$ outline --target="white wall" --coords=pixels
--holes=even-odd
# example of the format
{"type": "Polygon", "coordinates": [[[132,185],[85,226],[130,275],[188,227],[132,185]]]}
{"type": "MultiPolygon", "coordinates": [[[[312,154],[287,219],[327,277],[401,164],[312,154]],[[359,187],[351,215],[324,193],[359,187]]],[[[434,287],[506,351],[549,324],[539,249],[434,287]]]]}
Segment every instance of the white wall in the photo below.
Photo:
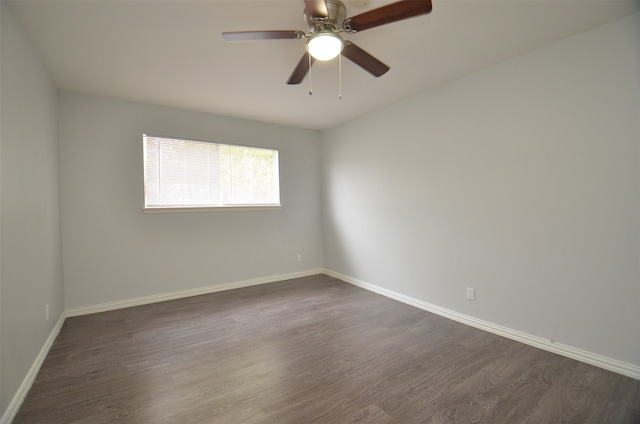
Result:
{"type": "Polygon", "coordinates": [[[1,126],[0,134],[1,168],[0,247],[1,251],[0,300],[0,417],[4,414],[64,310],[60,225],[59,180],[56,101],[57,93],[43,66],[10,8],[5,2],[1,2],[1,126]],[[50,304],[50,320],[45,320],[45,304],[50,304]]]}
{"type": "Polygon", "coordinates": [[[322,133],[324,208],[324,267],[341,274],[457,312],[631,364],[640,364],[640,17],[635,15],[513,59],[322,133]],[[477,301],[465,301],[465,287],[476,287],[477,301]]]}
{"type": "Polygon", "coordinates": [[[66,306],[72,308],[241,281],[256,278],[321,268],[322,264],[319,152],[317,132],[144,104],[68,93],[60,95],[60,142],[64,263],[65,271],[66,306]],[[282,210],[268,211],[143,214],[141,210],[143,203],[142,133],[279,149],[282,210]],[[303,262],[296,262],[297,253],[303,254],[303,262]]]}

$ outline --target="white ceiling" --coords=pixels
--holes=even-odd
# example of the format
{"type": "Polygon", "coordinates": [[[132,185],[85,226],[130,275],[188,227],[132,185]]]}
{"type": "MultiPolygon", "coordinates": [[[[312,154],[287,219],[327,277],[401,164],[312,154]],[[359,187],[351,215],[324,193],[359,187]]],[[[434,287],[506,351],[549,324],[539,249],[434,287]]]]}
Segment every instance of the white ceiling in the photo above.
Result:
{"type": "MultiPolygon", "coordinates": [[[[11,5],[25,27],[57,86],[62,90],[99,95],[313,129],[327,128],[502,61],[640,10],[640,2],[615,0],[499,0],[434,0],[431,14],[344,36],[392,67],[386,75],[376,79],[346,59],[342,63],[342,99],[338,100],[338,63],[315,62],[312,71],[313,95],[309,96],[308,76],[299,86],[288,86],[286,82],[305,49],[304,40],[281,40],[228,44],[221,39],[222,31],[281,29],[305,30],[302,0],[136,0],[13,0],[11,5]]],[[[349,17],[393,1],[344,0],[349,17]],[[369,3],[363,8],[355,5],[369,3]]]]}

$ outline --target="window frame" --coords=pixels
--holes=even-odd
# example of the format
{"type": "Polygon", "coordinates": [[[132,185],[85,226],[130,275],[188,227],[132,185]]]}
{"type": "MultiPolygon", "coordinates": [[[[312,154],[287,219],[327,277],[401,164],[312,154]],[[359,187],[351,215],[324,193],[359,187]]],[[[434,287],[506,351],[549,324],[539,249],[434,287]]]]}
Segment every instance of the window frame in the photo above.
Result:
{"type": "Polygon", "coordinates": [[[280,153],[278,149],[267,147],[259,147],[247,145],[226,143],[181,137],[156,135],[149,133],[142,133],[142,200],[143,205],[141,209],[144,213],[149,213],[153,214],[162,213],[177,213],[212,212],[253,211],[277,211],[282,209],[281,189],[280,180],[280,153]],[[146,181],[146,159],[145,138],[147,137],[190,142],[215,144],[225,146],[262,150],[267,150],[276,152],[278,164],[277,165],[278,204],[234,204],[212,205],[201,205],[191,206],[187,205],[153,206],[147,206],[146,181]]]}

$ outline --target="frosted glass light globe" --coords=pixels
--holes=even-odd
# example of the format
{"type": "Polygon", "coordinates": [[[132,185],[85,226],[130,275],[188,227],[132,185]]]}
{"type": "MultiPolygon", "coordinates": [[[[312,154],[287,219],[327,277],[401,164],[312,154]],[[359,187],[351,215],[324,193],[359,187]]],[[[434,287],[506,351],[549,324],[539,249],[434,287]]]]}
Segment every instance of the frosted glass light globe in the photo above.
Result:
{"type": "Polygon", "coordinates": [[[314,58],[321,61],[325,61],[333,59],[341,53],[343,46],[342,39],[337,35],[328,31],[326,32],[321,32],[311,37],[307,43],[307,50],[314,58]]]}

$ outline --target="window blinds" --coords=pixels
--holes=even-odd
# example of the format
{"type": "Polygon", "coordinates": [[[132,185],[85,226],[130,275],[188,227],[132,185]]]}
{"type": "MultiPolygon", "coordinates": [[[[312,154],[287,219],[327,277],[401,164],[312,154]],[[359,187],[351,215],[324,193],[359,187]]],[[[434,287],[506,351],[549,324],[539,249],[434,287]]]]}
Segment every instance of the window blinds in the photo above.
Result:
{"type": "Polygon", "coordinates": [[[198,141],[165,138],[143,135],[144,153],[145,208],[207,207],[226,206],[249,206],[280,205],[278,151],[272,150],[198,141]]]}

